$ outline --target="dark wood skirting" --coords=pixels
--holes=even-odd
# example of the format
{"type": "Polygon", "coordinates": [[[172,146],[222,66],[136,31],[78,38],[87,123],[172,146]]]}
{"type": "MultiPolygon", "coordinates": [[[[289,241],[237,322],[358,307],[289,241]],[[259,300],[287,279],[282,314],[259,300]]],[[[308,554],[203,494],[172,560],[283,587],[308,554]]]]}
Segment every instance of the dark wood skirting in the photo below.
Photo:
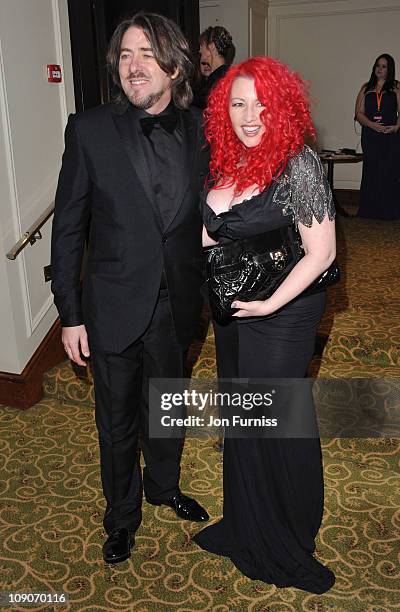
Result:
{"type": "Polygon", "coordinates": [[[335,194],[340,205],[345,207],[354,208],[358,208],[359,204],[360,192],[359,190],[347,189],[335,189],[335,194]]]}
{"type": "Polygon", "coordinates": [[[35,404],[43,397],[42,382],[44,372],[65,359],[65,354],[61,340],[61,326],[58,319],[53,325],[28,363],[21,374],[16,374],[4,372],[0,372],[0,404],[23,409],[27,409],[35,404]]]}

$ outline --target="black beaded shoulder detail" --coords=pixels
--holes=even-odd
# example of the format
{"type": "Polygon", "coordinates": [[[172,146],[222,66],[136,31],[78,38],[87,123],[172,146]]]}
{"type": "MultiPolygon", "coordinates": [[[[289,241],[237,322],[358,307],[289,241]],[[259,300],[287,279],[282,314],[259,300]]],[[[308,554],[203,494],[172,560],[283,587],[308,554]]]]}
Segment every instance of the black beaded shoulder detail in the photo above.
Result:
{"type": "Polygon", "coordinates": [[[285,170],[278,179],[276,188],[273,197],[273,204],[282,208],[283,215],[292,215],[296,226],[299,222],[310,228],[315,218],[320,224],[327,215],[330,221],[335,218],[335,208],[330,187],[319,157],[311,148],[305,145],[300,153],[289,161],[285,170]]]}

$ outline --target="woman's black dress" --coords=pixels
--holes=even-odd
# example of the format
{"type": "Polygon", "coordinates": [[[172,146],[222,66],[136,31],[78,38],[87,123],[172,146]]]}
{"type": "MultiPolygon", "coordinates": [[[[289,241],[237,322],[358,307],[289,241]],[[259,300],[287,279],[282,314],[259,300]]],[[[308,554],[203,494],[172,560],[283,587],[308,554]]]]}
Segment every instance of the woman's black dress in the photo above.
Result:
{"type": "MultiPolygon", "coordinates": [[[[321,593],[329,589],[335,582],[334,574],[314,558],[315,538],[321,523],[323,511],[323,474],[319,439],[243,439],[226,437],[224,446],[223,485],[224,495],[223,518],[194,536],[195,542],[205,550],[229,557],[239,570],[248,577],[281,587],[294,587],[314,593],[321,593]]],[[[219,378],[303,378],[313,353],[316,330],[324,309],[325,295],[320,293],[310,296],[297,298],[274,315],[253,320],[233,319],[225,324],[214,322],[219,378]]],[[[263,192],[217,216],[207,204],[205,195],[202,201],[203,218],[209,234],[223,242],[251,236],[291,223],[293,217],[308,226],[321,221],[327,214],[331,220],[335,214],[330,191],[318,157],[306,146],[301,153],[288,164],[288,171],[279,182],[263,192]]]]}
{"type": "MultiPolygon", "coordinates": [[[[362,126],[362,132],[361,143],[364,157],[358,216],[367,218],[384,219],[400,219],[400,132],[388,134],[377,132],[366,126],[362,126]]],[[[365,114],[372,122],[376,116],[382,116],[382,124],[387,125],[395,125],[397,121],[397,97],[395,91],[386,91],[382,94],[381,105],[381,112],[378,112],[376,92],[370,91],[365,94],[365,114]]]]}

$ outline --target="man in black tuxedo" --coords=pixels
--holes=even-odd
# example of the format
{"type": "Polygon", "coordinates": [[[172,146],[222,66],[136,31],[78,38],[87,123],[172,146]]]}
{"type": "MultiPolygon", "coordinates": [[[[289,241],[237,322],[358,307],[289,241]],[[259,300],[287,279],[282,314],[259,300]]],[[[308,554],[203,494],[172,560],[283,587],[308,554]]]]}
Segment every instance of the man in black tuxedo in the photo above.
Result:
{"type": "Polygon", "coordinates": [[[184,376],[185,355],[200,314],[201,256],[201,220],[198,209],[198,194],[203,184],[208,162],[203,140],[200,113],[189,107],[192,96],[189,82],[192,66],[187,42],[176,25],[162,16],[141,12],[118,26],[110,42],[108,57],[109,68],[119,94],[113,103],[70,116],[65,135],[65,151],[57,190],[52,240],[52,288],[63,328],[62,339],[68,356],[78,364],[85,365],[82,357],[92,356],[96,404],[96,422],[99,434],[102,484],[107,504],[103,522],[108,538],[103,547],[105,562],[116,563],[129,558],[135,532],[141,523],[142,477],[137,449],[139,438],[146,465],[143,471],[143,487],[148,503],[169,505],[181,519],[208,521],[208,514],[196,501],[182,494],[179,488],[180,459],[182,444],[181,439],[151,439],[148,434],[148,378],[180,378],[184,376]],[[83,250],[88,236],[87,262],[83,282],[80,281],[83,250]]]}

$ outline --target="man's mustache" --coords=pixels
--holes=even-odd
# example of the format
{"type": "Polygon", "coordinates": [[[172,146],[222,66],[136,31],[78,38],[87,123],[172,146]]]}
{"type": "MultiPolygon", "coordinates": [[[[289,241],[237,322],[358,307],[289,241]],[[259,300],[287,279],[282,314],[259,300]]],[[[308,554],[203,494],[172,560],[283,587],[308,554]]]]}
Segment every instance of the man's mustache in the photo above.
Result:
{"type": "Polygon", "coordinates": [[[129,74],[128,79],[136,79],[143,78],[147,79],[149,77],[143,72],[133,72],[135,73],[130,73],[130,76],[129,74]]]}

